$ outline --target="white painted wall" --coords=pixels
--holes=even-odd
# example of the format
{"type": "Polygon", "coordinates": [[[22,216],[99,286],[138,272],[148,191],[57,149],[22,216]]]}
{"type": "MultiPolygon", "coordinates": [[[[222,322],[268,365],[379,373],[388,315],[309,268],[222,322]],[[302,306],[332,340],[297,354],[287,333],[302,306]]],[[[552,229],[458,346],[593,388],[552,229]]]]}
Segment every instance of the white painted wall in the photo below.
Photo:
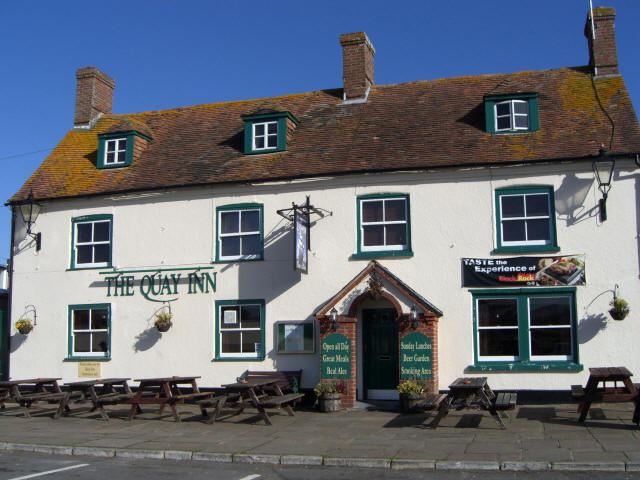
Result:
{"type": "Polygon", "coordinates": [[[42,250],[36,253],[18,218],[15,236],[12,324],[19,319],[27,305],[36,305],[39,323],[26,338],[15,331],[12,337],[11,377],[62,376],[65,382],[77,379],[77,363],[63,361],[67,355],[68,304],[112,303],[112,360],[102,363],[102,377],[122,376],[139,377],[177,375],[202,375],[201,385],[216,386],[230,381],[246,370],[303,369],[302,387],[312,387],[319,378],[320,355],[281,355],[275,354],[273,324],[283,320],[310,320],[315,309],[330,298],[366,266],[369,261],[349,259],[356,250],[356,199],[357,195],[391,192],[410,195],[412,258],[382,259],[381,263],[444,313],[439,326],[440,388],[445,388],[473,362],[472,296],[461,284],[461,257],[492,258],[495,245],[494,190],[505,186],[554,185],[559,255],[586,254],[587,285],[577,287],[579,357],[585,372],[487,373],[494,389],[563,389],[586,380],[589,366],[625,366],[640,375],[640,358],[633,345],[639,334],[640,291],[638,245],[640,177],[632,162],[619,161],[607,204],[609,219],[604,223],[598,222],[597,202],[601,196],[594,184],[590,163],[489,168],[351,176],[299,182],[201,188],[157,193],[59,201],[44,205],[34,230],[43,232],[42,250]],[[134,297],[107,297],[99,270],[69,271],[71,218],[91,214],[114,214],[113,263],[121,269],[168,268],[210,264],[215,257],[215,207],[246,202],[264,203],[265,261],[217,264],[217,293],[210,295],[182,295],[172,306],[175,326],[163,336],[153,330],[152,317],[159,305],[146,301],[137,291],[134,297]],[[261,298],[266,301],[266,357],[265,361],[214,362],[214,300],[261,298]],[[292,226],[275,211],[302,202],[309,193],[312,204],[334,212],[332,216],[318,220],[312,229],[308,276],[295,273],[292,266],[292,226]],[[623,322],[612,321],[607,312],[615,283],[634,310],[623,322]]]}

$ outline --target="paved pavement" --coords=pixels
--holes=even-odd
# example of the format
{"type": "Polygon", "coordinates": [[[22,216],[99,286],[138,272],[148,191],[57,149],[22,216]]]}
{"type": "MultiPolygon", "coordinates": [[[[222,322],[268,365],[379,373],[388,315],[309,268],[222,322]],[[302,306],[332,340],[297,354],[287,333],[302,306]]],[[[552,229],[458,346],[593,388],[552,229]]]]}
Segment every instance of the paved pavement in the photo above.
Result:
{"type": "Polygon", "coordinates": [[[1,449],[63,454],[249,463],[262,463],[393,468],[520,470],[579,470],[640,471],[640,428],[631,422],[633,403],[593,404],[585,424],[577,424],[576,404],[518,405],[504,420],[507,429],[501,431],[488,412],[468,410],[453,411],[434,429],[427,427],[435,413],[404,414],[372,408],[326,413],[302,409],[292,418],[283,412],[272,415],[273,425],[267,427],[254,410],[224,418],[212,425],[204,423],[197,408],[179,406],[183,421],[176,424],[170,414],[159,415],[149,409],[131,421],[126,421],[127,406],[107,407],[112,420],[103,421],[98,414],[75,408],[70,415],[52,420],[53,410],[46,408],[29,419],[23,417],[20,409],[9,403],[0,413],[1,449]]]}

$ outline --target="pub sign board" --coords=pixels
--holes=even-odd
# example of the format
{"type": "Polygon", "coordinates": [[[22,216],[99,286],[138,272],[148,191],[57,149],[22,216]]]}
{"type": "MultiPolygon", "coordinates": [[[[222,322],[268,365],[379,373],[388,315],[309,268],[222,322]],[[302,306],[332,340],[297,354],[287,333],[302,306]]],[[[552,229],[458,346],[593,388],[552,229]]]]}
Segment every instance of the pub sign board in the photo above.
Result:
{"type": "Polygon", "coordinates": [[[308,273],[308,261],[309,239],[309,215],[296,210],[294,213],[294,235],[295,239],[294,250],[294,270],[303,273],[308,273]]]}
{"type": "Polygon", "coordinates": [[[462,258],[462,265],[463,287],[530,286],[553,286],[584,285],[586,281],[585,270],[585,255],[569,255],[565,256],[495,258],[491,259],[473,258],[462,258]]]}
{"type": "Polygon", "coordinates": [[[321,377],[324,379],[351,379],[351,340],[341,334],[335,333],[329,335],[322,340],[322,366],[321,377]]]}
{"type": "Polygon", "coordinates": [[[432,339],[424,334],[419,332],[415,332],[407,335],[400,340],[400,378],[404,380],[413,379],[417,380],[432,379],[432,339]]]}

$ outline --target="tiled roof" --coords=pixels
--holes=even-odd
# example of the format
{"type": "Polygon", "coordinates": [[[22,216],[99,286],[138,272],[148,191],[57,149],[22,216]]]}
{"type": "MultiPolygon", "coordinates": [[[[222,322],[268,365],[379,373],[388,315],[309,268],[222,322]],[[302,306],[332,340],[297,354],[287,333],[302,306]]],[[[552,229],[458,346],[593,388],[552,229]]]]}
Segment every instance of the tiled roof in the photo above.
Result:
{"type": "Polygon", "coordinates": [[[555,160],[596,156],[602,144],[612,153],[640,152],[640,127],[621,76],[592,78],[587,68],[578,67],[516,73],[462,77],[373,87],[365,103],[342,105],[340,89],[319,91],[274,98],[203,105],[125,115],[103,115],[90,130],[70,130],[10,202],[26,198],[31,188],[36,199],[48,199],[180,186],[268,180],[366,172],[555,160]],[[511,94],[520,92],[537,92],[539,100],[540,128],[537,132],[494,135],[485,132],[483,98],[488,95],[511,94]],[[257,155],[243,155],[243,115],[273,109],[274,105],[293,114],[300,122],[289,141],[286,152],[257,155]],[[96,169],[97,135],[128,125],[142,125],[148,128],[152,141],[130,167],[100,170],[96,169]]]}

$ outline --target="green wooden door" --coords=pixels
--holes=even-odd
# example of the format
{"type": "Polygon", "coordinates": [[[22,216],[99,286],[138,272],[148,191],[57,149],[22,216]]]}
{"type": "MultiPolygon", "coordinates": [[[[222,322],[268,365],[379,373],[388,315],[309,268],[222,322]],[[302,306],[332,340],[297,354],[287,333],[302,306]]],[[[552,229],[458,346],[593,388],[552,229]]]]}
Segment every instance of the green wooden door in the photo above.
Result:
{"type": "Polygon", "coordinates": [[[396,389],[398,382],[398,330],[396,318],[397,314],[394,309],[364,309],[362,313],[363,319],[363,369],[365,396],[368,389],[396,389]]]}
{"type": "Polygon", "coordinates": [[[9,320],[7,320],[7,312],[0,310],[0,380],[4,380],[8,379],[8,374],[7,370],[8,362],[7,364],[8,356],[8,339],[6,338],[5,331],[6,327],[5,322],[9,320]]]}

